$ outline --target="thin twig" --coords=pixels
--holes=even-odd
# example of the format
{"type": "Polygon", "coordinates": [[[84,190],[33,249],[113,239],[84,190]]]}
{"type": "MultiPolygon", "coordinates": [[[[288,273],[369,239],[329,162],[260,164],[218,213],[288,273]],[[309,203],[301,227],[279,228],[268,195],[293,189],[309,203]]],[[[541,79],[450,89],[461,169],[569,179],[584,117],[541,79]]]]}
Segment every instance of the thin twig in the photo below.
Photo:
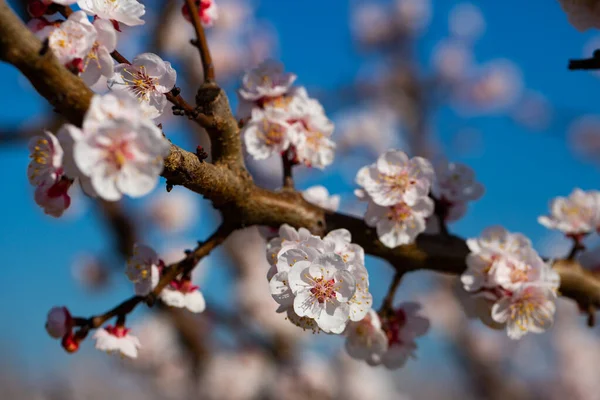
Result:
{"type": "Polygon", "coordinates": [[[384,299],[380,311],[381,315],[391,313],[393,310],[393,303],[395,296],[397,290],[401,282],[404,272],[402,271],[397,271],[394,275],[393,279],[391,283],[385,298],[384,299]]]}
{"type": "Polygon", "coordinates": [[[600,49],[593,52],[593,57],[585,59],[573,59],[569,60],[568,70],[593,70],[600,69],[600,49]]]}
{"type": "Polygon", "coordinates": [[[579,252],[585,250],[585,246],[582,242],[583,236],[579,235],[571,235],[573,236],[569,236],[572,240],[573,241],[573,245],[566,259],[569,260],[574,260],[579,252]]]}
{"type": "Polygon", "coordinates": [[[194,44],[198,49],[201,57],[203,68],[205,83],[211,83],[215,81],[215,71],[204,29],[199,16],[195,0],[186,0],[186,3],[189,9],[190,16],[196,33],[197,38],[194,44]]]}
{"type": "Polygon", "coordinates": [[[294,190],[294,182],[292,173],[292,169],[294,165],[293,158],[292,150],[288,149],[288,150],[282,153],[281,158],[282,156],[283,172],[283,188],[288,189],[294,190]]]}

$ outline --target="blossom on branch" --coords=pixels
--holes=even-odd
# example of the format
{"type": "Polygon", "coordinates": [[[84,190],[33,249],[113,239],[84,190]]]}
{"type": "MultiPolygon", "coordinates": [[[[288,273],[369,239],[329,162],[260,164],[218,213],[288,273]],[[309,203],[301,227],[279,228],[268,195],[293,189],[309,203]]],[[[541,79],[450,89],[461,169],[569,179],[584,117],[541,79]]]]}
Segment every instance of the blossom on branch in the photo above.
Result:
{"type": "Polygon", "coordinates": [[[142,25],[145,23],[141,18],[145,13],[145,6],[136,0],[79,0],[77,3],[81,10],[85,11],[88,15],[95,16],[99,18],[114,21],[130,26],[142,25]]]}
{"type": "Polygon", "coordinates": [[[171,66],[170,62],[164,61],[158,56],[152,53],[144,53],[135,57],[131,64],[119,64],[114,67],[114,75],[109,79],[108,83],[111,90],[118,91],[125,91],[131,94],[138,99],[146,116],[153,119],[159,117],[163,112],[167,104],[167,100],[165,94],[172,90],[175,85],[177,76],[175,71],[171,66]]]}
{"type": "Polygon", "coordinates": [[[280,110],[272,108],[261,109],[256,108],[252,110],[252,116],[250,120],[244,127],[242,131],[246,150],[255,160],[264,160],[275,154],[279,154],[288,149],[291,141],[289,138],[295,134],[291,126],[286,120],[286,114],[280,110]]]}
{"type": "Polygon", "coordinates": [[[469,167],[463,164],[457,163],[450,163],[446,161],[441,161],[434,165],[436,178],[432,187],[432,194],[440,201],[440,206],[445,207],[444,212],[445,221],[454,221],[460,219],[466,211],[468,202],[479,199],[484,193],[484,189],[483,185],[476,181],[474,171],[469,167]]]}
{"type": "Polygon", "coordinates": [[[137,358],[138,350],[141,346],[141,344],[138,338],[129,334],[130,330],[124,326],[116,324],[116,326],[108,325],[105,327],[98,329],[93,336],[93,338],[96,342],[95,347],[99,350],[107,352],[109,354],[119,354],[126,357],[133,358],[137,358]]]}
{"type": "Polygon", "coordinates": [[[508,336],[513,339],[519,339],[528,332],[541,333],[552,324],[555,308],[554,304],[560,281],[559,276],[548,263],[544,262],[532,247],[530,240],[518,233],[511,233],[500,227],[492,227],[485,230],[481,237],[467,240],[467,244],[471,253],[466,257],[467,269],[461,277],[464,288],[479,298],[477,308],[483,322],[488,322],[490,314],[493,323],[506,326],[508,336]]]}
{"type": "Polygon", "coordinates": [[[114,70],[114,63],[111,54],[116,48],[117,40],[117,34],[113,25],[109,20],[97,19],[92,23],[97,33],[96,41],[93,44],[89,52],[84,59],[81,75],[81,77],[88,86],[91,86],[98,82],[101,76],[108,78],[112,77],[114,70]]]}
{"type": "Polygon", "coordinates": [[[48,45],[61,64],[66,66],[76,72],[82,71],[84,63],[83,61],[86,57],[93,46],[97,38],[97,33],[95,28],[89,21],[86,15],[83,11],[78,11],[71,14],[66,21],[58,25],[54,24],[50,24],[35,33],[42,39],[48,39],[48,45]]]}
{"type": "Polygon", "coordinates": [[[344,332],[346,339],[345,346],[346,350],[351,357],[358,360],[364,360],[370,365],[379,365],[383,354],[387,352],[388,348],[388,339],[386,334],[382,329],[381,321],[377,313],[372,308],[362,320],[355,322],[350,322],[344,332]]]}
{"type": "Polygon", "coordinates": [[[175,279],[166,287],[162,290],[159,296],[164,303],[169,306],[179,308],[185,308],[194,313],[200,313],[204,311],[206,307],[205,299],[198,286],[193,285],[190,278],[175,279]]]}
{"type": "Polygon", "coordinates": [[[244,76],[242,82],[242,87],[238,90],[239,98],[253,102],[264,102],[270,99],[282,96],[291,88],[297,77],[294,73],[284,73],[284,69],[283,64],[273,60],[266,60],[257,67],[247,72],[244,76]]]}
{"type": "Polygon", "coordinates": [[[558,197],[552,200],[550,204],[550,210],[551,214],[548,216],[539,216],[538,222],[548,228],[562,231],[566,234],[575,236],[588,234],[600,227],[600,191],[584,191],[577,188],[567,197],[558,197]]]}
{"type": "Polygon", "coordinates": [[[69,311],[66,307],[53,307],[48,313],[46,322],[45,326],[46,330],[51,337],[58,339],[63,337],[68,334],[71,330],[73,326],[73,320],[71,315],[69,311]]]}
{"type": "Polygon", "coordinates": [[[140,244],[135,244],[132,257],[128,260],[125,272],[127,276],[135,285],[135,294],[139,296],[145,296],[149,294],[158,283],[161,271],[164,266],[164,262],[159,258],[157,253],[150,247],[140,244]]]}

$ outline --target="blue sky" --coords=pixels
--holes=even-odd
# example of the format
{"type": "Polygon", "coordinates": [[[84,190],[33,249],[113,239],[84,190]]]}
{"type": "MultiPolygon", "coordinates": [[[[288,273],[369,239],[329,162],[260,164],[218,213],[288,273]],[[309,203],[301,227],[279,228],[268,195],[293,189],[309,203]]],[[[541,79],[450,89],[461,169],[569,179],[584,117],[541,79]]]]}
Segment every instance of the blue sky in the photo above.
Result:
{"type": "MultiPolygon", "coordinates": [[[[543,93],[559,111],[558,120],[547,133],[532,133],[504,117],[485,117],[469,121],[469,125],[483,133],[483,151],[465,156],[453,149],[450,128],[456,125],[457,118],[445,107],[435,114],[435,131],[449,159],[462,161],[472,166],[487,189],[485,197],[472,206],[468,215],[453,227],[453,231],[463,236],[476,235],[486,226],[500,222],[510,230],[523,232],[538,243],[547,233],[536,221],[536,217],[546,211],[548,200],[557,195],[566,195],[576,186],[586,189],[600,188],[597,168],[579,160],[569,151],[565,138],[566,119],[578,113],[598,113],[597,95],[600,91],[600,80],[588,73],[566,71],[567,59],[581,56],[583,46],[593,33],[581,34],[569,25],[557,1],[537,0],[524,1],[506,0],[501,2],[483,1],[475,2],[484,12],[487,22],[487,34],[476,44],[476,55],[479,62],[502,56],[515,61],[522,69],[527,87],[543,93]]],[[[27,369],[44,369],[56,362],[64,362],[67,356],[45,334],[43,327],[46,311],[54,304],[69,304],[77,314],[86,315],[107,309],[128,295],[129,287],[119,276],[112,290],[92,296],[74,283],[69,265],[76,254],[85,251],[100,253],[110,251],[110,240],[103,222],[88,208],[79,219],[58,221],[44,215],[34,204],[32,190],[26,179],[27,151],[24,145],[0,146],[0,168],[5,171],[0,206],[0,252],[3,256],[4,287],[0,294],[0,303],[4,304],[0,329],[1,347],[11,347],[11,354],[22,362],[27,369]]],[[[300,83],[312,87],[332,89],[351,81],[359,70],[364,59],[355,52],[349,29],[349,2],[342,0],[311,2],[296,0],[261,0],[258,9],[258,16],[272,23],[279,36],[280,57],[288,69],[298,74],[300,83]]],[[[0,63],[0,80],[4,88],[0,101],[0,127],[20,126],[36,119],[46,107],[44,102],[12,67],[0,63]]],[[[426,66],[431,47],[447,33],[447,12],[456,1],[436,0],[431,28],[418,43],[418,59],[426,66]]],[[[325,172],[323,182],[335,191],[350,192],[351,188],[341,184],[335,172],[325,172]]],[[[211,228],[209,223],[187,232],[187,237],[203,239],[211,228]]],[[[209,205],[202,202],[202,217],[210,219],[209,205]]],[[[221,256],[217,254],[210,264],[218,264],[221,256]]],[[[208,279],[224,280],[218,273],[208,279]]],[[[309,181],[299,182],[301,187],[308,187],[309,181]]],[[[143,203],[131,202],[134,208],[143,203]]]]}

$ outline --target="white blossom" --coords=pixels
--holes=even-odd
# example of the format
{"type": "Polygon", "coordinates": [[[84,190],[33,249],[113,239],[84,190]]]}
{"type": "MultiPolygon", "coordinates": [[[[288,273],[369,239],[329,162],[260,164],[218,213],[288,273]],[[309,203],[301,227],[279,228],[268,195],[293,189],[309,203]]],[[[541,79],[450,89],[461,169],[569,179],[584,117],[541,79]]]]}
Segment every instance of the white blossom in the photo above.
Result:
{"type": "Polygon", "coordinates": [[[461,218],[466,212],[467,206],[467,202],[479,199],[484,193],[484,189],[483,185],[476,181],[474,171],[469,167],[463,164],[457,163],[450,163],[444,160],[435,164],[435,168],[436,178],[432,187],[432,194],[447,208],[445,218],[448,221],[453,221],[461,218]]]}
{"type": "Polygon", "coordinates": [[[559,2],[564,11],[567,15],[568,20],[578,31],[582,32],[592,28],[600,28],[600,3],[593,0],[559,0],[559,2]]]}
{"type": "Polygon", "coordinates": [[[131,26],[141,25],[145,23],[141,18],[145,13],[145,6],[136,0],[79,0],[77,3],[80,9],[93,16],[97,16],[102,19],[113,20],[126,25],[131,26]]]}
{"type": "Polygon", "coordinates": [[[357,174],[356,181],[370,197],[375,204],[382,206],[392,206],[403,202],[409,205],[413,205],[420,199],[428,195],[434,176],[434,171],[429,161],[420,157],[409,158],[404,152],[397,150],[389,150],[380,156],[375,164],[361,168],[357,174]]]}
{"type": "Polygon", "coordinates": [[[381,363],[381,357],[388,349],[388,339],[386,333],[382,330],[381,321],[379,317],[375,311],[371,309],[367,315],[362,320],[355,322],[350,322],[346,328],[345,332],[346,338],[345,347],[349,355],[353,358],[360,360],[364,360],[371,365],[377,365],[381,363]]]}
{"type": "Polygon", "coordinates": [[[325,253],[317,257],[312,261],[299,261],[293,265],[288,274],[290,288],[294,295],[294,311],[301,317],[307,317],[315,319],[320,329],[326,332],[341,333],[347,324],[350,314],[349,302],[356,290],[356,283],[340,256],[333,253],[325,253]]]}
{"type": "Polygon", "coordinates": [[[29,181],[32,185],[37,186],[44,184],[53,184],[62,176],[63,150],[57,138],[50,131],[44,131],[42,136],[36,136],[30,139],[28,145],[31,160],[28,166],[27,174],[29,181]]]}
{"type": "Polygon", "coordinates": [[[96,39],[84,60],[82,72],[80,76],[89,87],[97,83],[101,76],[108,78],[112,77],[114,70],[114,63],[111,54],[116,48],[117,40],[117,33],[111,21],[101,19],[97,19],[92,23],[97,33],[96,39]]]}
{"type": "Polygon", "coordinates": [[[600,225],[600,191],[584,191],[577,188],[567,198],[563,197],[558,197],[552,200],[550,204],[550,210],[551,214],[548,216],[539,216],[538,222],[548,228],[559,230],[568,235],[583,235],[591,232],[597,229],[600,225]]]}
{"type": "Polygon", "coordinates": [[[274,98],[286,94],[296,79],[296,75],[291,73],[284,73],[284,68],[282,64],[273,60],[266,60],[257,67],[247,72],[244,76],[242,82],[242,87],[238,90],[239,96],[243,99],[254,102],[263,98],[274,98]]]}
{"type": "Polygon", "coordinates": [[[83,64],[83,60],[86,56],[96,41],[97,35],[96,29],[92,25],[83,11],[78,11],[71,14],[68,19],[59,25],[52,24],[47,26],[36,33],[39,38],[48,38],[48,45],[61,64],[68,65],[80,70],[83,64]]]}
{"type": "MultiPolygon", "coordinates": [[[[94,116],[101,113],[95,107],[87,112],[82,131],[71,125],[65,126],[65,136],[69,138],[73,154],[73,164],[70,169],[71,173],[89,179],[94,192],[100,197],[110,201],[118,200],[125,194],[134,197],[140,197],[150,192],[156,185],[163,166],[163,157],[168,154],[170,146],[168,141],[164,137],[160,129],[149,120],[131,115],[126,119],[109,119],[102,122],[96,121],[94,116]]],[[[82,186],[86,182],[82,178],[82,186]]],[[[65,163],[65,169],[70,163],[65,163]]]]}
{"type": "Polygon", "coordinates": [[[267,261],[273,266],[277,263],[278,255],[288,248],[295,247],[302,243],[315,246],[320,242],[320,238],[311,234],[306,228],[299,228],[298,230],[287,224],[280,225],[278,236],[270,240],[267,246],[267,261]]]}
{"type": "Polygon", "coordinates": [[[246,151],[255,159],[260,160],[266,159],[275,154],[280,154],[289,148],[290,144],[290,138],[294,136],[294,130],[288,122],[286,113],[278,109],[269,107],[265,109],[253,108],[251,118],[242,130],[246,151]]]}
{"type": "Polygon", "coordinates": [[[137,337],[129,334],[130,330],[122,326],[114,326],[108,325],[97,330],[93,336],[93,338],[96,342],[95,347],[99,350],[104,351],[110,354],[119,354],[126,357],[133,358],[137,358],[138,350],[141,346],[141,345],[137,337]]]}
{"type": "Polygon", "coordinates": [[[136,295],[143,296],[148,295],[158,283],[161,268],[164,267],[164,262],[160,260],[157,253],[150,247],[140,244],[135,244],[133,251],[133,255],[128,260],[125,272],[127,276],[134,284],[136,295]]]}
{"type": "Polygon", "coordinates": [[[416,200],[412,206],[402,202],[386,207],[381,206],[370,200],[368,206],[365,216],[365,222],[368,226],[376,228],[377,234],[380,241],[387,247],[392,248],[405,244],[409,244],[413,242],[419,234],[425,230],[426,226],[426,218],[432,215],[434,208],[433,200],[427,197],[423,197],[416,200]]]}
{"type": "Polygon", "coordinates": [[[180,308],[185,308],[194,313],[200,313],[204,311],[206,307],[206,303],[203,295],[198,286],[193,285],[190,279],[185,279],[175,280],[162,290],[159,296],[162,301],[168,306],[180,308]]]}
{"type": "Polygon", "coordinates": [[[338,210],[340,202],[340,195],[330,195],[326,187],[321,185],[317,185],[308,188],[302,192],[303,198],[310,203],[317,205],[327,210],[334,212],[338,210]]]}
{"type": "Polygon", "coordinates": [[[71,315],[69,311],[66,307],[53,307],[48,313],[46,322],[45,326],[46,330],[50,336],[57,339],[63,337],[70,332],[73,325],[73,321],[71,315]]]}
{"type": "Polygon", "coordinates": [[[169,62],[163,61],[158,55],[151,53],[144,53],[135,57],[131,64],[117,64],[114,68],[114,75],[108,81],[110,90],[121,91],[126,91],[134,96],[139,100],[145,115],[149,118],[153,119],[159,117],[163,112],[167,104],[166,94],[175,86],[177,74],[169,62]]]}
{"type": "Polygon", "coordinates": [[[543,284],[530,283],[522,286],[515,292],[511,296],[507,296],[499,300],[492,308],[492,316],[495,321],[502,323],[506,323],[508,336],[512,339],[519,339],[528,332],[537,333],[542,333],[551,326],[554,318],[556,293],[553,288],[543,284]]]}

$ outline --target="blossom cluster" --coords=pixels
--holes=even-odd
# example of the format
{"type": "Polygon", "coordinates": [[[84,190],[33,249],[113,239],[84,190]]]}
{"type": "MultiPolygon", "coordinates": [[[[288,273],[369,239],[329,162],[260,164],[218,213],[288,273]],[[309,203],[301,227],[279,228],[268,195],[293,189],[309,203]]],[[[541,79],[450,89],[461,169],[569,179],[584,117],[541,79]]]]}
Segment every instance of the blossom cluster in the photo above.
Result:
{"type": "Polygon", "coordinates": [[[327,117],[321,104],[316,100],[309,97],[305,88],[292,86],[297,77],[291,73],[285,73],[281,64],[271,60],[267,60],[254,69],[245,74],[241,87],[238,91],[239,101],[238,116],[244,123],[242,134],[246,150],[251,157],[257,160],[264,160],[276,154],[285,155],[292,164],[301,163],[308,166],[322,169],[333,162],[335,144],[330,138],[335,127],[327,117]]]}
{"type": "Polygon", "coordinates": [[[430,325],[428,319],[418,314],[421,308],[418,303],[403,303],[381,318],[375,311],[370,310],[368,315],[360,321],[348,324],[346,331],[346,349],[349,355],[355,359],[362,360],[373,366],[382,365],[390,369],[396,369],[404,366],[408,358],[416,358],[415,353],[417,346],[415,339],[428,331],[430,325]]]}
{"type": "Polygon", "coordinates": [[[440,215],[444,222],[456,220],[463,216],[468,202],[479,198],[483,193],[483,186],[475,181],[473,171],[465,165],[442,161],[434,168],[429,161],[421,157],[409,158],[404,152],[397,150],[389,150],[380,156],[376,163],[362,168],[357,172],[356,181],[361,188],[355,191],[358,198],[369,202],[365,217],[365,221],[368,226],[375,227],[380,241],[386,246],[392,248],[397,246],[414,242],[415,238],[427,228],[427,218],[431,217],[434,211],[434,202],[431,196],[435,196],[438,201],[438,206],[442,208],[440,215]]]}
{"type": "Polygon", "coordinates": [[[466,258],[467,269],[461,276],[463,287],[477,298],[481,319],[485,322],[491,316],[491,324],[506,326],[507,335],[513,339],[519,339],[529,332],[540,333],[546,330],[553,322],[557,292],[560,282],[560,276],[537,253],[532,247],[529,239],[518,233],[511,233],[498,225],[485,230],[479,238],[468,239],[467,243],[470,253],[466,258]]]}
{"type": "Polygon", "coordinates": [[[361,247],[351,242],[351,235],[347,230],[341,229],[333,231],[323,238],[313,235],[303,227],[298,230],[284,223],[280,228],[278,236],[269,242],[267,248],[267,258],[271,266],[267,276],[272,296],[279,305],[278,312],[286,313],[291,322],[305,329],[338,334],[343,332],[349,321],[361,321],[372,307],[372,296],[369,291],[368,273],[364,263],[364,252],[361,247]]]}
{"type": "Polygon", "coordinates": [[[558,197],[552,200],[550,204],[550,215],[546,216],[539,216],[538,222],[548,228],[558,230],[575,239],[579,240],[588,234],[600,229],[600,191],[586,191],[576,188],[572,192],[568,197],[558,197]]]}

